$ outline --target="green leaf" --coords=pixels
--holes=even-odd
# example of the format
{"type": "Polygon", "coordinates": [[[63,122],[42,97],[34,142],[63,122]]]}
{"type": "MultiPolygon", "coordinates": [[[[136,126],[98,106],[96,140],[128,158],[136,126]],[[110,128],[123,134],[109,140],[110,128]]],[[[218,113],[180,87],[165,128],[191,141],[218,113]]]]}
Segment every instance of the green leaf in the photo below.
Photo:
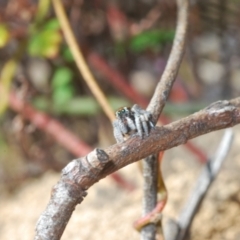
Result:
{"type": "Polygon", "coordinates": [[[56,32],[53,32],[48,30],[34,36],[30,39],[30,42],[28,46],[28,50],[29,54],[33,56],[37,56],[41,57],[41,56],[50,58],[54,57],[58,54],[59,50],[59,46],[61,42],[62,39],[60,33],[56,32]]]}
{"type": "Polygon", "coordinates": [[[53,98],[54,104],[59,105],[65,104],[67,102],[73,98],[74,94],[74,89],[71,83],[73,77],[73,73],[72,72],[69,68],[65,67],[61,67],[63,68],[58,68],[55,72],[52,79],[53,94],[53,98]]]}
{"type": "Polygon", "coordinates": [[[174,31],[170,30],[169,31],[161,30],[150,30],[152,31],[147,31],[139,34],[139,35],[133,37],[130,41],[130,49],[135,52],[141,52],[147,49],[152,49],[162,47],[162,45],[173,41],[174,37],[174,31]]]}
{"type": "Polygon", "coordinates": [[[1,84],[0,89],[0,116],[4,113],[8,106],[11,83],[17,68],[17,61],[13,59],[10,59],[3,65],[0,76],[0,80],[1,84]]]}
{"type": "Polygon", "coordinates": [[[44,30],[53,30],[57,31],[60,30],[60,24],[58,20],[56,19],[52,19],[48,21],[44,26],[44,30]]]}
{"type": "MultiPolygon", "coordinates": [[[[90,97],[79,97],[77,98],[71,99],[63,108],[61,107],[58,112],[60,112],[71,115],[79,115],[77,114],[84,115],[93,115],[97,113],[99,109],[99,106],[95,99],[94,99],[90,97]]],[[[55,111],[57,110],[55,107],[55,111]]]]}
{"type": "Polygon", "coordinates": [[[55,89],[61,87],[67,86],[72,81],[73,75],[72,71],[69,68],[65,67],[61,67],[63,68],[58,68],[55,72],[52,79],[52,87],[55,89]]]}
{"type": "Polygon", "coordinates": [[[70,47],[65,47],[63,50],[63,56],[65,60],[70,62],[74,61],[73,55],[72,54],[69,48],[70,47]]]}
{"type": "Polygon", "coordinates": [[[39,0],[38,3],[38,7],[37,12],[35,17],[35,21],[37,22],[41,22],[46,16],[49,10],[50,4],[50,0],[39,0]]]}
{"type": "MultiPolygon", "coordinates": [[[[39,109],[43,111],[45,111],[60,115],[62,114],[73,115],[80,115],[89,116],[96,115],[100,110],[101,109],[97,101],[92,97],[87,96],[75,97],[72,98],[68,101],[66,101],[62,104],[54,102],[55,101],[51,102],[49,98],[43,97],[39,96],[41,97],[36,97],[33,101],[34,106],[39,109]]],[[[108,97],[109,102],[112,108],[116,109],[122,106],[130,106],[130,103],[125,99],[117,97],[108,97]]],[[[57,97],[61,97],[60,95],[57,97]]]]}
{"type": "Polygon", "coordinates": [[[63,86],[65,87],[60,87],[56,89],[55,90],[53,93],[53,98],[54,104],[61,107],[73,98],[74,92],[74,90],[72,86],[63,86]]]}
{"type": "Polygon", "coordinates": [[[0,24],[0,48],[4,47],[7,43],[9,39],[9,32],[7,28],[4,24],[0,24]]]}
{"type": "Polygon", "coordinates": [[[62,37],[60,31],[59,32],[60,28],[58,21],[55,19],[53,19],[49,21],[44,25],[43,29],[38,30],[34,30],[31,37],[30,38],[28,46],[28,51],[30,55],[35,56],[42,57],[46,57],[50,58],[54,57],[58,54],[61,42],[62,42],[62,37]]]}

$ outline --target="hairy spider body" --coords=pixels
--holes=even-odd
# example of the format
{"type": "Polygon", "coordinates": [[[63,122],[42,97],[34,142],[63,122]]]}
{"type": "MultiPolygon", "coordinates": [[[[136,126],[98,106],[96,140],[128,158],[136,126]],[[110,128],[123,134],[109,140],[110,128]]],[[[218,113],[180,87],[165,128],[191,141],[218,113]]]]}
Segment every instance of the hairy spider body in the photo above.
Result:
{"type": "Polygon", "coordinates": [[[137,133],[141,138],[145,135],[148,136],[150,131],[150,129],[154,127],[154,125],[152,122],[152,117],[151,113],[143,109],[136,104],[131,108],[127,107],[125,107],[119,108],[116,112],[116,119],[113,123],[113,126],[114,136],[117,142],[122,142],[128,137],[132,135],[137,133]]]}

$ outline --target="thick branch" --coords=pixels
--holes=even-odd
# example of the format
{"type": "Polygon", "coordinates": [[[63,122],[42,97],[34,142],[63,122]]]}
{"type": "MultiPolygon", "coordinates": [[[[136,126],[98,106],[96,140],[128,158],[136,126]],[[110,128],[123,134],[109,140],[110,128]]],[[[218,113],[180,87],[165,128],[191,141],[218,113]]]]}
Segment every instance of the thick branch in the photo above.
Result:
{"type": "Polygon", "coordinates": [[[125,166],[155,153],[166,150],[184,143],[188,140],[207,133],[213,131],[233,126],[240,123],[240,97],[229,101],[219,101],[200,111],[183,119],[161,127],[157,127],[151,131],[149,137],[142,139],[137,136],[133,136],[123,143],[113,145],[103,150],[96,149],[85,157],[77,159],[69,163],[63,170],[61,178],[53,190],[51,198],[46,210],[41,216],[36,227],[36,235],[35,239],[40,240],[56,240],[60,238],[73,211],[76,205],[81,202],[86,195],[86,190],[95,183],[101,179],[125,166]]]}

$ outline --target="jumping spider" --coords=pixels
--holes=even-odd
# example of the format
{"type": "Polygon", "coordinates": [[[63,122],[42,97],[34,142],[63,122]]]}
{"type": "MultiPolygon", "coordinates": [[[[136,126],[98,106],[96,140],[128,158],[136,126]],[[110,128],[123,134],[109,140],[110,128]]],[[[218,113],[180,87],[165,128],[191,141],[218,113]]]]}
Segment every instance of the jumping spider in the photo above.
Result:
{"type": "Polygon", "coordinates": [[[148,136],[150,131],[154,126],[151,113],[143,109],[136,104],[131,108],[127,107],[125,107],[119,108],[116,112],[116,119],[117,120],[113,121],[113,126],[114,136],[117,142],[118,143],[123,142],[129,136],[133,135],[134,134],[138,134],[142,139],[143,135],[144,135],[148,136]]]}

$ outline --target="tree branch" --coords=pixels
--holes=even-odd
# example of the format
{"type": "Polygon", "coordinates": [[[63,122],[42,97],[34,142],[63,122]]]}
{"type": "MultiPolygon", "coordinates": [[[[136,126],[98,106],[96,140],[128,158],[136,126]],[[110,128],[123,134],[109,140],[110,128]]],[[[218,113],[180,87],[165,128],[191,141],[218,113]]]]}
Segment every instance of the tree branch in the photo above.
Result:
{"type": "Polygon", "coordinates": [[[113,145],[105,149],[96,149],[84,157],[72,161],[63,169],[61,178],[53,189],[50,201],[46,209],[40,217],[36,227],[36,231],[35,240],[59,240],[77,204],[81,203],[86,194],[86,190],[101,179],[125,166],[155,153],[166,150],[184,143],[188,140],[207,133],[213,131],[233,126],[240,123],[240,97],[229,101],[219,101],[200,111],[185,118],[164,126],[153,129],[148,137],[142,139],[138,136],[133,136],[123,143],[113,145]]]}

